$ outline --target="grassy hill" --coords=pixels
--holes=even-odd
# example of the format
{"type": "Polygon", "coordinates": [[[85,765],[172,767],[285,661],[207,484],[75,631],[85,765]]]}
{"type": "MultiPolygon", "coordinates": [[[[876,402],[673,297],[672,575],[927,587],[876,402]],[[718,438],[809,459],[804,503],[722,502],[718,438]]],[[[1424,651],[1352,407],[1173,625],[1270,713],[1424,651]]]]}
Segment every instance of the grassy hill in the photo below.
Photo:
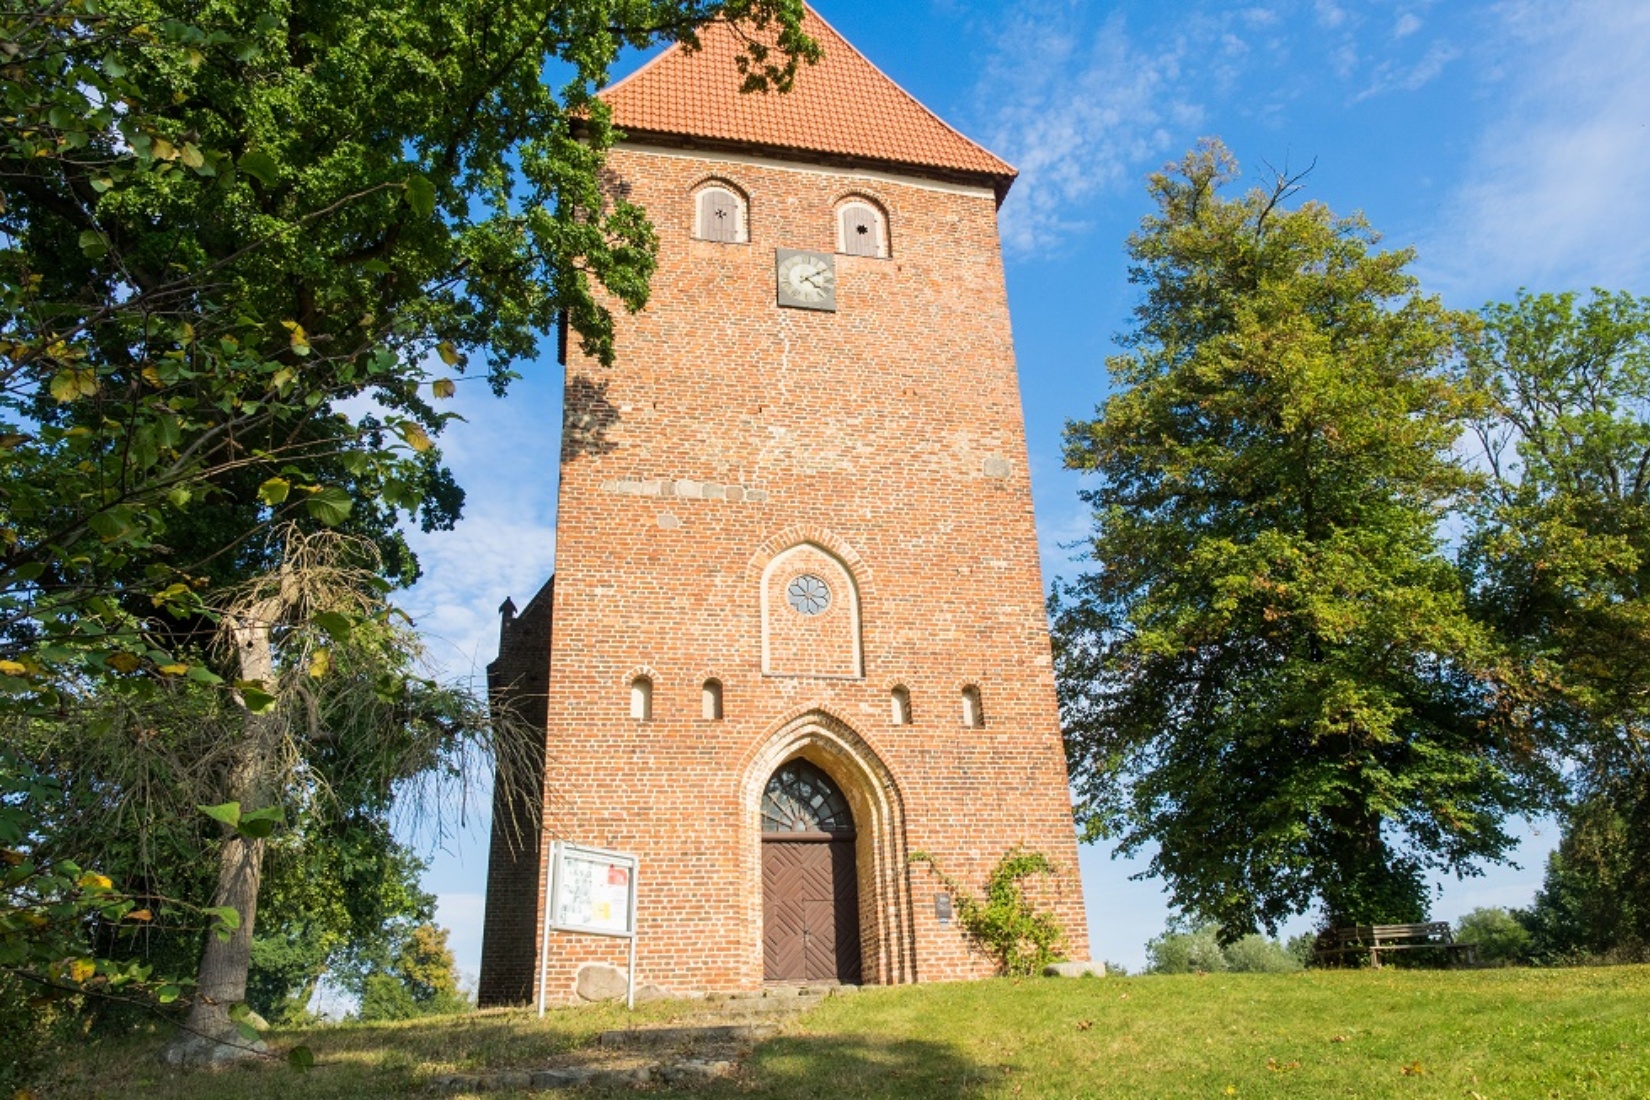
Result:
{"type": "MultiPolygon", "coordinates": [[[[702,1097],[1242,1097],[1449,1097],[1453,1100],[1581,1097],[1650,1098],[1650,966],[1563,970],[1361,971],[1008,981],[864,990],[785,1021],[779,1034],[758,1046],[732,1079],[712,1083],[690,1093],[702,1097]]],[[[591,1042],[604,1028],[668,1023],[690,1010],[681,1002],[646,1006],[633,1016],[607,1006],[556,1011],[542,1021],[526,1013],[485,1013],[388,1025],[341,1025],[271,1035],[274,1047],[308,1044],[320,1063],[305,1075],[277,1064],[184,1075],[164,1068],[147,1055],[154,1038],[88,1046],[42,1093],[51,1097],[274,1098],[295,1100],[432,1095],[428,1082],[441,1073],[540,1068],[591,1042]]],[[[586,1092],[491,1093],[487,1097],[590,1095],[586,1092]]],[[[657,1087],[653,1096],[686,1095],[657,1087]]]]}

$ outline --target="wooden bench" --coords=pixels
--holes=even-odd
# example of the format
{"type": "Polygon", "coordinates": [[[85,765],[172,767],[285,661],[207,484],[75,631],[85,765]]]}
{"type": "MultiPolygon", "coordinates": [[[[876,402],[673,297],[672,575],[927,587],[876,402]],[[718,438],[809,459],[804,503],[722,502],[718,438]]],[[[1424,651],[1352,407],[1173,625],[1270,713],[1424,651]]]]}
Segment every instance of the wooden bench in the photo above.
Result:
{"type": "Polygon", "coordinates": [[[1367,956],[1371,968],[1380,968],[1382,954],[1397,951],[1429,951],[1443,956],[1447,965],[1463,964],[1474,965],[1478,962],[1477,944],[1456,942],[1447,922],[1352,926],[1327,930],[1319,936],[1314,955],[1324,965],[1344,965],[1356,962],[1367,956]]]}

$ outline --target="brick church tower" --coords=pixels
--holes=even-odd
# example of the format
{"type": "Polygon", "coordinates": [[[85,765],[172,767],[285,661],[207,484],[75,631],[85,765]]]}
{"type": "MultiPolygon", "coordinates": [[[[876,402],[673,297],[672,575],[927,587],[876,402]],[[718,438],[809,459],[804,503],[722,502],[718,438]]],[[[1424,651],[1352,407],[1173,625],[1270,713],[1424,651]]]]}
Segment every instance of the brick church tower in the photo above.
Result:
{"type": "Polygon", "coordinates": [[[1059,724],[996,215],[1015,170],[940,121],[811,12],[808,28],[825,52],[786,95],[739,95],[734,33],[714,25],[693,54],[674,47],[602,94],[627,137],[608,157],[612,188],[647,210],[661,239],[650,305],[619,319],[614,367],[567,356],[555,577],[518,615],[507,602],[493,692],[545,730],[538,800],[497,790],[479,996],[484,1006],[532,1000],[542,965],[548,1002],[570,1001],[582,965],[625,965],[624,941],[556,932],[539,958],[550,840],[639,853],[637,979],[675,992],[750,990],[772,981],[894,983],[979,977],[992,969],[943,915],[942,884],[907,855],[927,851],[949,875],[976,888],[1010,848],[1041,850],[1063,868],[1043,898],[1064,925],[1070,958],[1087,959],[1087,933],[1059,724]]]}

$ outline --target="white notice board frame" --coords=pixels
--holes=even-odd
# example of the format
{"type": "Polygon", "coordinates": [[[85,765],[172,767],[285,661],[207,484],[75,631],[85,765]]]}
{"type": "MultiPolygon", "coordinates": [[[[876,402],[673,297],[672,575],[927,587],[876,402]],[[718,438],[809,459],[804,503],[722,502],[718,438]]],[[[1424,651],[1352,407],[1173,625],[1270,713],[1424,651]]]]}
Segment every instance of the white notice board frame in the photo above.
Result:
{"type": "Polygon", "coordinates": [[[636,948],[636,922],[639,856],[629,853],[556,841],[551,844],[545,902],[545,917],[541,940],[538,1009],[541,1018],[545,1013],[549,939],[552,930],[628,939],[627,1007],[634,1008],[636,948]],[[599,869],[606,879],[605,890],[610,896],[602,903],[596,903],[588,887],[593,873],[599,869]],[[619,908],[623,923],[614,922],[611,893],[622,886],[612,881],[617,873],[622,873],[625,898],[619,908]],[[596,912],[596,904],[605,904],[609,912],[605,917],[596,912]],[[581,911],[577,906],[583,904],[591,906],[581,911]]]}

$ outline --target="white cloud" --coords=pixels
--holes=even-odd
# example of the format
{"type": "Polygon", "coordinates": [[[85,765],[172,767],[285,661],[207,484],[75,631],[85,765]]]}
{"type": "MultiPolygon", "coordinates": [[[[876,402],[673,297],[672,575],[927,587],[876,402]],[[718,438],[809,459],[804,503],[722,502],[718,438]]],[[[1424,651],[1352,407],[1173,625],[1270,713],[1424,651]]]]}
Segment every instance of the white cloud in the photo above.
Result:
{"type": "Polygon", "coordinates": [[[998,48],[981,77],[981,101],[993,104],[985,143],[1018,166],[1022,175],[1003,210],[1002,232],[1006,246],[1021,253],[1052,244],[1082,230],[1086,223],[1073,213],[1089,196],[1135,178],[1143,164],[1165,156],[1179,136],[1170,133],[1193,125],[1202,112],[1178,90],[1184,43],[1172,42],[1147,51],[1131,43],[1122,20],[1114,16],[1096,30],[1085,28],[1077,8],[1028,2],[1011,13],[1003,23],[998,48]]]}
{"type": "Polygon", "coordinates": [[[449,676],[479,675],[496,652],[500,605],[507,596],[522,607],[549,577],[554,561],[560,406],[549,386],[542,384],[520,384],[506,401],[496,400],[479,385],[462,386],[452,407],[467,419],[450,425],[440,441],[448,463],[467,495],[462,519],[453,531],[427,533],[409,530],[408,538],[424,570],[420,582],[398,600],[415,620],[433,661],[449,676]]]}
{"type": "Polygon", "coordinates": [[[1382,63],[1375,68],[1369,85],[1354,98],[1355,103],[1393,90],[1417,91],[1439,76],[1448,64],[1461,56],[1461,50],[1448,43],[1439,42],[1432,45],[1418,61],[1407,63],[1390,60],[1382,63]]]}
{"type": "Polygon", "coordinates": [[[1392,40],[1371,32],[1360,12],[1321,0],[1293,0],[1263,7],[1233,8],[1211,5],[1137,33],[1117,13],[1101,20],[1077,0],[1021,0],[993,18],[991,46],[976,88],[983,141],[1022,171],[1002,210],[1002,237],[1011,255],[1059,249],[1087,231],[1101,196],[1137,186],[1141,177],[1201,137],[1212,113],[1232,111],[1270,126],[1285,126],[1288,106],[1302,96],[1322,96],[1325,79],[1344,88],[1350,103],[1389,92],[1418,90],[1438,78],[1462,53],[1454,44],[1422,35],[1423,20],[1413,13],[1397,17],[1392,40]]]}
{"type": "Polygon", "coordinates": [[[1650,278],[1650,252],[1641,243],[1650,239],[1650,111],[1650,7],[1639,0],[1542,1],[1501,5],[1495,12],[1504,37],[1495,44],[1500,114],[1480,138],[1471,164],[1446,207],[1441,226],[1421,252],[1441,287],[1475,299],[1508,295],[1520,283],[1536,288],[1640,287],[1650,278]]]}

